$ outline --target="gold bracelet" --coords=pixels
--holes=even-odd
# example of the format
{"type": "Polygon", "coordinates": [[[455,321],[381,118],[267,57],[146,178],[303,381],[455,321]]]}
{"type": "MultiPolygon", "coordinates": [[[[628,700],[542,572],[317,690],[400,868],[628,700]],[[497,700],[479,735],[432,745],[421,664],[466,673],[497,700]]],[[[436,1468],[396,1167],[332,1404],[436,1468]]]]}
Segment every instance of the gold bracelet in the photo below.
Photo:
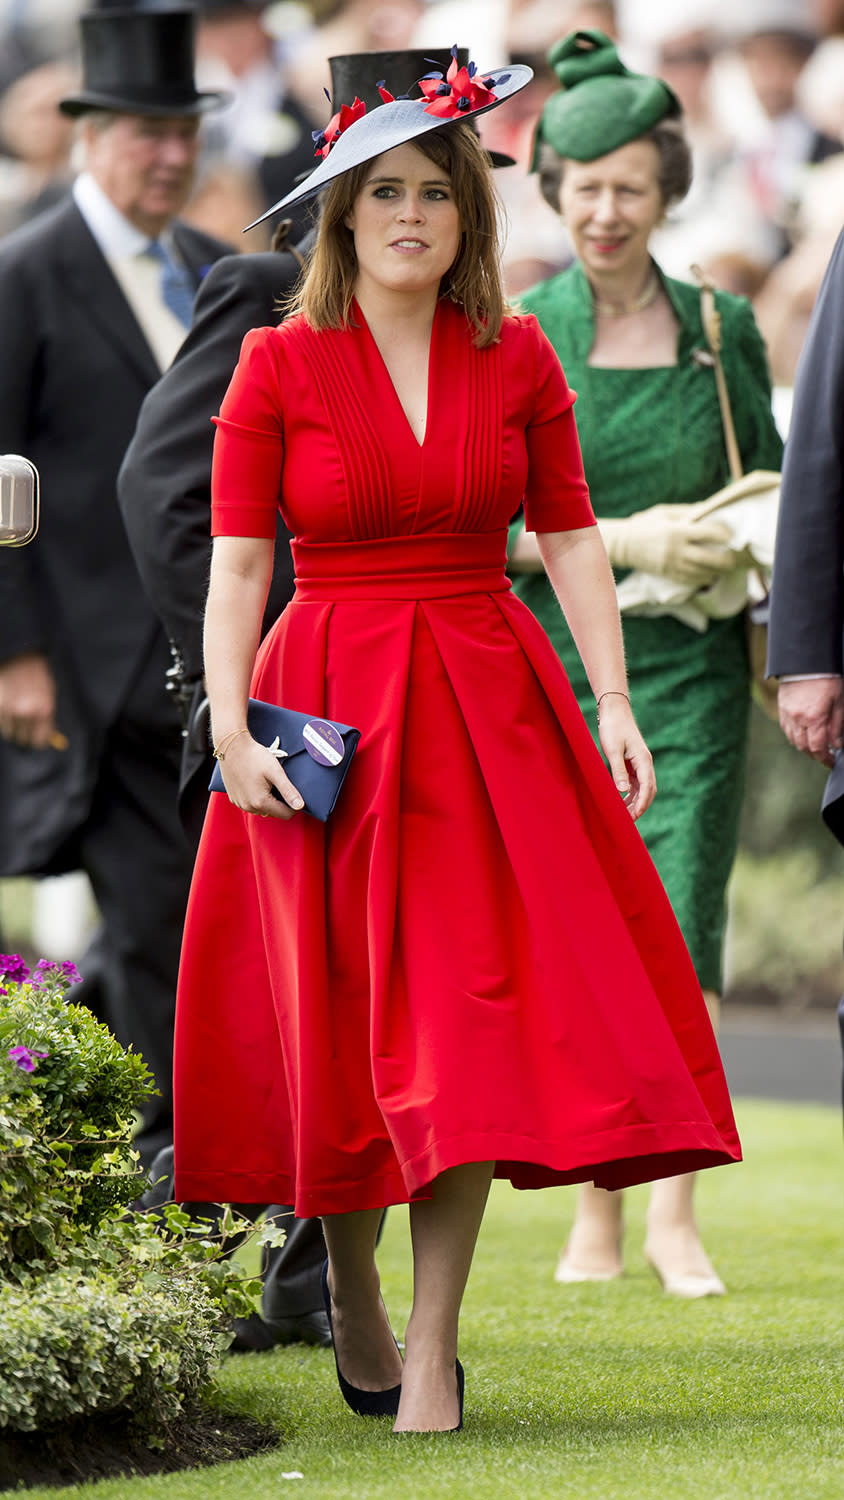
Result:
{"type": "Polygon", "coordinates": [[[213,757],[219,761],[224,761],[227,747],[235,738],[244,733],[249,733],[248,727],[245,726],[230,733],[223,737],[220,743],[213,748],[213,757]]]}

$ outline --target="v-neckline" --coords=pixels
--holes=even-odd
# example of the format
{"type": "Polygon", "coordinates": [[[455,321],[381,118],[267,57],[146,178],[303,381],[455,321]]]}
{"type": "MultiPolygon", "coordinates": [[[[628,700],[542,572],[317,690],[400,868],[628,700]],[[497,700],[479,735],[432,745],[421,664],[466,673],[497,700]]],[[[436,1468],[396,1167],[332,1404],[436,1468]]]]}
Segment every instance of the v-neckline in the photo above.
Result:
{"type": "Polygon", "coordinates": [[[425,425],[424,434],[420,442],[417,437],[394,383],[388,367],[376,339],[358,302],[354,299],[353,312],[359,319],[376,354],[385,378],[408,435],[414,446],[421,454],[425,447],[431,430],[433,400],[432,387],[433,357],[442,300],[438,299],[433,316],[428,353],[428,360],[425,425]]]}

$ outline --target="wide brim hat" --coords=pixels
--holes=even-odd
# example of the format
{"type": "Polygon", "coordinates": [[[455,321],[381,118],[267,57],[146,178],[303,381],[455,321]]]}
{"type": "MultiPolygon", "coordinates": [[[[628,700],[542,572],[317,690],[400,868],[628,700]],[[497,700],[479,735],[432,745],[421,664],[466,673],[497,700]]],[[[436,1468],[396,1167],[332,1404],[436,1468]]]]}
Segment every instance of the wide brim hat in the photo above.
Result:
{"type": "MultiPolygon", "coordinates": [[[[331,113],[337,113],[343,104],[358,98],[364,102],[368,110],[381,106],[383,101],[378,91],[378,83],[384,83],[395,97],[422,98],[419,81],[433,70],[439,70],[445,75],[455,57],[459,68],[469,67],[469,48],[457,47],[371,51],[330,56],[328,60],[331,79],[331,113]]],[[[514,166],[514,157],[491,149],[488,154],[494,167],[514,166]]]]}
{"type": "Polygon", "coordinates": [[[59,109],[70,117],[101,110],[161,117],[191,116],[224,106],[231,97],[226,93],[197,91],[194,78],[195,9],[144,10],[110,7],[79,16],[83,78],[82,89],[60,100],[59,109]]]}
{"type": "Polygon", "coordinates": [[[473,65],[459,67],[452,48],[452,62],[443,80],[440,70],[435,70],[435,77],[421,80],[427,86],[419,99],[399,98],[380,103],[377,107],[355,115],[354,106],[343,105],[349,124],[341,117],[337,134],[325,144],[326,153],[306,179],[246,228],[250,229],[275,213],[311,199],[345,173],[399,146],[411,143],[431,131],[447,129],[456,124],[471,123],[481,115],[503,103],[527,85],[533,76],[533,70],[525,65],[511,65],[489,73],[469,72],[473,65]]]}
{"type": "Polygon", "coordinates": [[[531,169],[537,168],[540,146],[549,144],[559,156],[582,162],[593,161],[641,137],[663,119],[683,114],[679,99],[665,82],[653,76],[632,73],[619,58],[616,46],[607,35],[597,30],[580,30],[568,35],[550,49],[547,60],[559,79],[560,88],[546,100],[535,135],[531,169]]]}

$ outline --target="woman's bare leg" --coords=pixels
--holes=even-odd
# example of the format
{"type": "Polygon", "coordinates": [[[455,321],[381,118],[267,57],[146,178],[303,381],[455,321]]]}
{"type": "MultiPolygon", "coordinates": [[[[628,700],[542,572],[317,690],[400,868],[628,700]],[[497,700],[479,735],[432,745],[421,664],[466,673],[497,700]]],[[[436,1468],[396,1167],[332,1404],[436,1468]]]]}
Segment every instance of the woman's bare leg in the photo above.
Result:
{"type": "MultiPolygon", "coordinates": [[[[693,1200],[696,1173],[659,1180],[652,1185],[648,1209],[645,1255],[659,1277],[666,1291],[689,1298],[723,1294],[726,1289],[714,1269],[702,1244],[694,1213],[693,1200]]],[[[720,1002],[716,992],[705,991],[704,996],[713,1026],[717,1029],[720,1002]]]]}
{"type": "Polygon", "coordinates": [[[375,1261],[375,1247],[383,1210],[379,1209],[324,1216],[322,1221],[329,1259],[328,1282],[331,1295],[334,1342],[339,1368],[347,1381],[362,1390],[379,1391],[396,1386],[402,1380],[402,1362],[380,1294],[380,1281],[375,1261]]]}
{"type": "Polygon", "coordinates": [[[460,1308],[489,1191],[493,1163],[471,1163],[446,1171],[433,1182],[431,1199],[410,1204],[410,1218],[413,1259],[413,1304],[406,1334],[406,1348],[401,1400],[394,1431],[411,1432],[450,1430],[458,1424],[459,1408],[455,1372],[460,1308]]]}
{"type": "Polygon", "coordinates": [[[592,1183],[584,1183],[578,1190],[575,1221],[555,1272],[555,1279],[563,1283],[594,1280],[601,1281],[614,1279],[622,1274],[623,1195],[621,1191],[608,1191],[597,1187],[592,1183]]]}

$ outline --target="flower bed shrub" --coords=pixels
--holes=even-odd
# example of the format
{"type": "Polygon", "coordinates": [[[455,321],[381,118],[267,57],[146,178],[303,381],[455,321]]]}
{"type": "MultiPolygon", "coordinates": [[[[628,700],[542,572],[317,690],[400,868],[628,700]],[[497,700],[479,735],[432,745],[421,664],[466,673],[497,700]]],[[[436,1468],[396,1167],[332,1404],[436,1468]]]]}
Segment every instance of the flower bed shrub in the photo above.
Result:
{"type": "Polygon", "coordinates": [[[32,975],[17,956],[0,956],[0,1429],[22,1434],[89,1417],[119,1413],[131,1428],[147,1432],[152,1442],[208,1384],[220,1356],[231,1341],[231,1318],[252,1311],[254,1288],[224,1256],[234,1236],[252,1228],[225,1210],[214,1233],[170,1204],[155,1216],[128,1211],[145,1184],[131,1141],[135,1113],[150,1091],[152,1079],[141,1058],[124,1050],[86,1008],[68,1002],[67,991],[78,977],[72,965],[41,962],[32,975]]]}
{"type": "Polygon", "coordinates": [[[83,1227],[94,1226],[113,1207],[124,1207],[138,1196],[140,1176],[137,1157],[130,1144],[134,1114],[152,1089],[152,1078],[141,1057],[124,1050],[86,1008],[68,1003],[67,990],[79,978],[73,965],[41,962],[31,976],[18,956],[0,956],[0,1087],[0,1269],[7,1278],[46,1272],[61,1262],[83,1227]]]}
{"type": "Polygon", "coordinates": [[[28,1289],[9,1283],[0,1288],[0,1426],[21,1432],[35,1431],[82,1416],[123,1412],[152,1430],[160,1430],[177,1418],[186,1404],[198,1397],[230,1339],[222,1328],[219,1308],[195,1275],[168,1279],[155,1289],[142,1283],[127,1285],[124,1278],[99,1268],[86,1275],[55,1272],[28,1289]]]}

